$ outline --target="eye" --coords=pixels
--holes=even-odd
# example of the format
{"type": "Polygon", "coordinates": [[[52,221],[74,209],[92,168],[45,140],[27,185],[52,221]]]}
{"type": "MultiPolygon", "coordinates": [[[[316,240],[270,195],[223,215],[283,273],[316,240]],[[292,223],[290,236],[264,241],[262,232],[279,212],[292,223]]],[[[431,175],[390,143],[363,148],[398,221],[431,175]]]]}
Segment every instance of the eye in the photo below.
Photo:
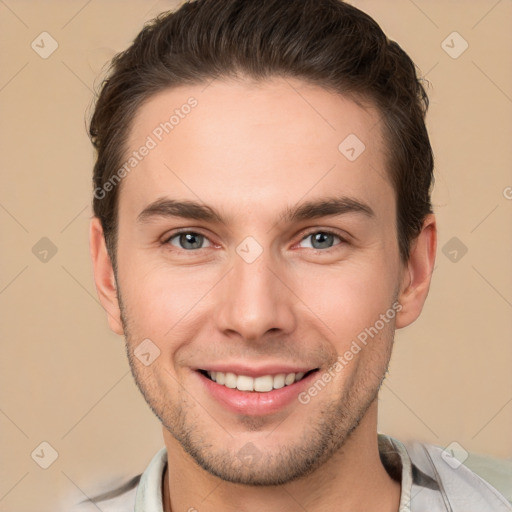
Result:
{"type": "Polygon", "coordinates": [[[309,238],[311,241],[307,247],[314,249],[329,249],[335,245],[339,245],[333,243],[336,238],[341,242],[345,241],[339,236],[334,233],[327,231],[317,231],[309,234],[304,237],[301,242],[307,241],[309,238]]]}
{"type": "Polygon", "coordinates": [[[177,233],[171,236],[164,242],[184,250],[189,250],[200,249],[211,246],[211,242],[204,235],[194,232],[189,231],[187,232],[183,232],[177,233]],[[206,242],[208,245],[204,246],[203,244],[206,242]]]}

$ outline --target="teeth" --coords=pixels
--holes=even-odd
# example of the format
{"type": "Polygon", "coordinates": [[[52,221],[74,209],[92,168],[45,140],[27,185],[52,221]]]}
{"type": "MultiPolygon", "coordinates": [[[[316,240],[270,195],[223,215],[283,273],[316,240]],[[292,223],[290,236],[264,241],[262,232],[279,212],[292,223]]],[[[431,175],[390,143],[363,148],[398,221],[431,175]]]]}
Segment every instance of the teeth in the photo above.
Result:
{"type": "Polygon", "coordinates": [[[305,373],[303,372],[284,374],[270,375],[266,375],[254,378],[244,375],[239,375],[229,372],[224,373],[219,371],[208,372],[207,373],[210,378],[218,384],[223,385],[232,389],[237,389],[241,391],[245,391],[268,392],[274,389],[279,389],[292,384],[300,380],[304,377],[305,373]]]}
{"type": "Polygon", "coordinates": [[[254,389],[254,379],[250,377],[242,375],[241,375],[237,377],[237,382],[236,386],[238,390],[245,391],[253,391],[254,389]]]}
{"type": "Polygon", "coordinates": [[[275,376],[274,375],[273,384],[274,389],[279,389],[285,386],[285,374],[280,374],[275,376]]]}
{"type": "Polygon", "coordinates": [[[273,388],[273,384],[274,378],[270,375],[266,375],[268,376],[263,376],[253,379],[254,383],[254,390],[260,392],[267,392],[272,390],[273,388]]]}
{"type": "MultiPolygon", "coordinates": [[[[225,376],[225,381],[224,385],[229,388],[233,389],[237,387],[237,376],[233,373],[226,373],[225,376]]],[[[216,372],[219,373],[221,372],[216,372]]]]}
{"type": "Polygon", "coordinates": [[[289,373],[291,374],[287,374],[285,378],[285,385],[289,385],[293,383],[295,380],[295,374],[293,373],[289,373]]]}

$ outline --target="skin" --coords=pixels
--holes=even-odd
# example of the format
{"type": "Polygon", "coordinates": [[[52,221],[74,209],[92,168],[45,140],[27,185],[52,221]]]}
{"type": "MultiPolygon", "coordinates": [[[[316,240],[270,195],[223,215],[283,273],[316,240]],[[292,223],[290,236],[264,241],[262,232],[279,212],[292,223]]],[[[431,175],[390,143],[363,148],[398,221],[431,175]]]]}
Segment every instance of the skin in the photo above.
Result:
{"type": "Polygon", "coordinates": [[[401,484],[391,479],[380,461],[377,443],[377,393],[387,371],[395,329],[409,325],[418,318],[428,293],[436,252],[436,217],[427,216],[420,234],[413,243],[407,265],[400,262],[397,239],[395,196],[386,171],[379,112],[370,107],[363,108],[349,99],[296,80],[276,79],[257,84],[247,81],[214,81],[211,85],[169,89],[153,97],[140,108],[130,132],[126,154],[138,148],[167,114],[194,96],[199,105],[122,180],[119,202],[118,269],[115,277],[98,218],[91,221],[90,240],[96,287],[113,331],[124,336],[134,379],[161,423],[170,466],[164,480],[164,510],[239,511],[250,512],[264,510],[297,511],[298,504],[309,512],[349,510],[398,511],[401,484]],[[194,370],[213,363],[234,362],[258,365],[277,363],[319,368],[322,375],[349,347],[358,334],[373,324],[398,300],[402,310],[306,405],[296,400],[276,412],[264,415],[236,414],[222,406],[205,388],[194,370]],[[347,195],[371,207],[374,217],[355,212],[289,223],[283,219],[284,210],[306,201],[347,195]],[[141,223],[137,217],[149,204],[163,197],[196,201],[216,209],[227,223],[155,215],[141,223]],[[367,147],[355,161],[350,161],[337,149],[341,141],[353,132],[367,147]],[[134,356],[134,349],[147,337],[160,349],[160,356],[147,367],[134,356]],[[252,263],[247,263],[235,249],[249,235],[264,249],[252,263]],[[197,249],[183,248],[179,236],[167,241],[179,227],[204,236],[197,249]],[[326,231],[338,233],[318,249],[313,249],[313,234],[326,231]],[[245,464],[237,454],[249,445],[256,455],[252,464],[245,464]]]}

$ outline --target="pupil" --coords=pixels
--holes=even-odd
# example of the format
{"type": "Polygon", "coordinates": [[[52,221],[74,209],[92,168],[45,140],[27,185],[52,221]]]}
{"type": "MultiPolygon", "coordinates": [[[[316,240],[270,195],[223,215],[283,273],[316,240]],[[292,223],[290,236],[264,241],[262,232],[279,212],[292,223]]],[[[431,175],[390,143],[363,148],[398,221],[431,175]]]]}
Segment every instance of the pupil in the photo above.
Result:
{"type": "Polygon", "coordinates": [[[180,238],[180,242],[183,248],[187,249],[191,249],[200,248],[202,235],[195,234],[191,233],[186,233],[188,234],[182,234],[180,238]]]}
{"type": "Polygon", "coordinates": [[[333,235],[321,232],[314,234],[313,241],[313,247],[317,248],[321,248],[330,247],[330,242],[332,242],[333,235]]]}

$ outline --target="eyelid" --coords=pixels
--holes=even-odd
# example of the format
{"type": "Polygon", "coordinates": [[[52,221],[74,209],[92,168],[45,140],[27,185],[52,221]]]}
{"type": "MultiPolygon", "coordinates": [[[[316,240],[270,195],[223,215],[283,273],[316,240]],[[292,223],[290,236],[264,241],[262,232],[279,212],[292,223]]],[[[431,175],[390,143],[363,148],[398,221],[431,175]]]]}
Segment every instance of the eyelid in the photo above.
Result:
{"type": "Polygon", "coordinates": [[[339,238],[341,242],[331,247],[325,249],[321,249],[309,248],[315,251],[323,252],[327,252],[334,249],[339,246],[345,244],[349,244],[349,237],[341,232],[333,228],[309,228],[305,230],[299,235],[300,237],[299,243],[310,236],[317,233],[321,233],[325,234],[332,235],[339,238]]]}
{"type": "MultiPolygon", "coordinates": [[[[210,237],[203,233],[200,229],[196,228],[179,228],[166,234],[161,241],[161,245],[171,245],[170,242],[171,240],[181,234],[186,234],[191,233],[203,236],[212,246],[219,246],[210,239],[210,237]]],[[[209,247],[205,247],[200,249],[189,250],[183,249],[179,247],[173,246],[176,250],[180,250],[188,252],[196,252],[209,247]]]]}
{"type": "MultiPolygon", "coordinates": [[[[323,249],[318,249],[312,248],[312,250],[323,252],[327,252],[334,249],[340,245],[349,243],[348,239],[349,237],[341,232],[333,228],[307,228],[299,234],[300,238],[296,245],[308,237],[317,233],[321,233],[333,235],[339,238],[341,242],[329,248],[323,249]]],[[[219,245],[215,243],[205,234],[198,228],[190,228],[187,227],[183,228],[178,228],[165,235],[162,241],[162,245],[171,245],[170,240],[183,233],[191,233],[200,235],[207,239],[211,246],[219,247],[219,245]]],[[[174,246],[175,249],[189,252],[196,252],[209,247],[205,247],[200,249],[187,250],[174,246]]]]}

